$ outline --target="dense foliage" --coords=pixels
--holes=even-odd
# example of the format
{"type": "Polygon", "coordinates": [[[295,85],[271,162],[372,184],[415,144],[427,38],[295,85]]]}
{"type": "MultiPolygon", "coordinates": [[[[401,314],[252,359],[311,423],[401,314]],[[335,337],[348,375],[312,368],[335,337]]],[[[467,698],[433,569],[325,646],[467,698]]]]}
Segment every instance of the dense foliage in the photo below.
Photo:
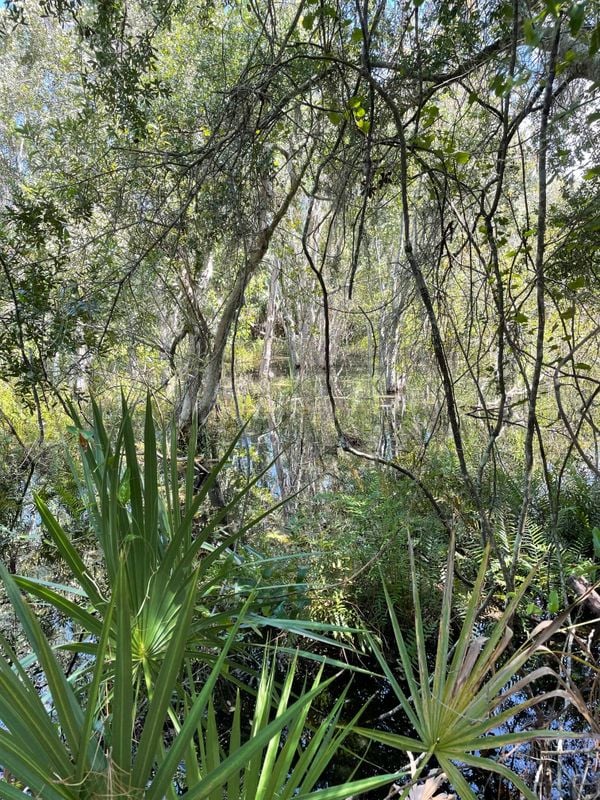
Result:
{"type": "MultiPolygon", "coordinates": [[[[418,800],[425,792],[422,771],[434,755],[462,798],[470,795],[466,776],[485,735],[500,737],[490,716],[511,699],[491,671],[518,685],[517,710],[535,683],[546,698],[527,726],[597,731],[596,642],[585,616],[600,614],[600,597],[592,589],[600,559],[599,202],[600,7],[597,0],[313,0],[192,3],[187,0],[8,0],[0,10],[0,530],[6,590],[24,633],[6,640],[0,672],[9,697],[0,708],[0,794],[75,797],[121,794],[284,797],[324,790],[333,753],[342,745],[359,757],[376,741],[426,755],[371,783],[418,800]],[[320,661],[331,671],[347,663],[390,682],[407,734],[351,733],[343,701],[325,706],[332,681],[313,672],[305,695],[299,677],[320,661]],[[31,744],[9,705],[14,695],[42,732],[31,744]],[[456,684],[467,664],[473,668],[473,707],[456,684]],[[478,733],[466,736],[460,714],[480,718],[478,733]],[[531,632],[552,617],[552,641],[531,632]],[[97,753],[78,745],[94,731],[97,753]],[[485,634],[498,646],[471,648],[485,634]],[[218,688],[227,677],[241,694],[218,688]],[[36,600],[34,616],[18,592],[36,600]],[[438,748],[440,725],[450,739],[438,748]]],[[[568,775],[545,752],[519,791],[550,797],[549,775],[585,797],[590,760],[568,775]]],[[[511,779],[500,756],[476,764],[511,779]]]]}

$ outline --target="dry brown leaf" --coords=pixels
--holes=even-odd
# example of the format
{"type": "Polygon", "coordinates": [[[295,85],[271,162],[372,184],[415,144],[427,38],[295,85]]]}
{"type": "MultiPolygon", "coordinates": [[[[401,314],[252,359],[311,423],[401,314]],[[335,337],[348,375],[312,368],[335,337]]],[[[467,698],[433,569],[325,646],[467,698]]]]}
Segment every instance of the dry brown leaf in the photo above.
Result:
{"type": "Polygon", "coordinates": [[[485,637],[477,637],[470,642],[459,671],[453,692],[453,696],[458,695],[462,687],[467,681],[483,647],[488,638],[485,637]]]}
{"type": "Polygon", "coordinates": [[[407,800],[456,800],[456,795],[447,793],[435,794],[438,788],[446,779],[446,775],[442,773],[434,777],[427,778],[425,782],[414,786],[410,791],[407,800]]]}

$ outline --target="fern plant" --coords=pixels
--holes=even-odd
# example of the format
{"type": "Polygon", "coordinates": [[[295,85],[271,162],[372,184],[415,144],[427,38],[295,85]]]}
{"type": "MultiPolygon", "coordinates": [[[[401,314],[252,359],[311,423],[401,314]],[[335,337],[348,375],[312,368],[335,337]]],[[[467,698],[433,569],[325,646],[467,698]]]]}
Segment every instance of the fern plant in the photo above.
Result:
{"type": "MultiPolygon", "coordinates": [[[[524,579],[537,565],[534,587],[537,591],[542,606],[553,613],[557,611],[560,604],[560,595],[564,596],[565,578],[573,571],[587,570],[592,566],[589,557],[591,534],[575,534],[569,539],[559,536],[557,532],[551,533],[544,521],[539,517],[531,516],[526,520],[519,542],[517,558],[517,575],[524,579]]],[[[517,532],[517,519],[509,509],[503,509],[494,516],[493,524],[495,549],[489,563],[495,582],[500,589],[507,590],[498,555],[502,558],[505,564],[511,564],[515,556],[517,532]]],[[[484,555],[484,547],[478,539],[472,538],[463,543],[463,549],[471,562],[479,564],[484,555]]],[[[541,612],[542,608],[531,603],[529,607],[530,612],[541,612]]]]}

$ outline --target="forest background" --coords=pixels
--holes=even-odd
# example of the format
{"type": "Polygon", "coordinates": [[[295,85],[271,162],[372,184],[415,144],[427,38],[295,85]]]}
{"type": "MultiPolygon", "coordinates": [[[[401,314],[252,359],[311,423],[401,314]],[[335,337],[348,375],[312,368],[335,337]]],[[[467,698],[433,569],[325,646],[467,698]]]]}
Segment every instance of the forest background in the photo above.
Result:
{"type": "MultiPolygon", "coordinates": [[[[71,458],[95,453],[105,423],[109,432],[129,419],[142,465],[149,451],[147,395],[152,398],[156,428],[174,426],[181,483],[188,502],[203,485],[222,536],[237,531],[225,586],[239,600],[257,591],[255,612],[271,620],[305,620],[331,627],[312,655],[356,646],[366,659],[373,642],[363,629],[390,637],[390,606],[415,655],[414,613],[421,621],[430,658],[444,610],[443,587],[456,581],[455,611],[461,620],[474,586],[483,594],[481,613],[500,616],[529,581],[516,626],[523,641],[541,620],[554,618],[595,581],[600,553],[599,464],[599,152],[600,7],[597,2],[470,0],[253,2],[9,0],[2,9],[0,51],[0,370],[0,540],[7,571],[50,583],[66,580],[44,508],[94,560],[98,545],[90,536],[89,497],[82,500],[71,458]],[[489,571],[480,585],[477,571],[489,553],[489,571]],[[263,520],[262,508],[279,505],[263,520]]],[[[594,627],[565,633],[555,667],[579,699],[588,729],[596,725],[594,627]]],[[[133,477],[137,461],[130,446],[118,477],[121,503],[135,519],[133,477]]],[[[584,614],[600,610],[587,595],[584,614]]]]}

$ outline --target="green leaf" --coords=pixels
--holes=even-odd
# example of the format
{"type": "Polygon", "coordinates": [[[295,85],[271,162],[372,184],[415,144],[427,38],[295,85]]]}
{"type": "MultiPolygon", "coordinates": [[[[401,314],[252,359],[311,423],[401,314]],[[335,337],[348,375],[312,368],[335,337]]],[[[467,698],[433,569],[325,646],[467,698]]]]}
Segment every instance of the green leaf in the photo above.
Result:
{"type": "Polygon", "coordinates": [[[328,17],[332,19],[337,19],[338,13],[337,15],[337,10],[335,6],[328,4],[324,4],[319,10],[320,15],[324,17],[328,17]]]}
{"type": "Polygon", "coordinates": [[[47,800],[75,800],[75,796],[70,788],[61,785],[61,781],[56,778],[44,763],[44,754],[43,749],[37,758],[32,754],[25,752],[13,736],[0,728],[0,750],[2,767],[5,773],[9,773],[18,778],[21,783],[27,785],[29,791],[20,791],[4,781],[0,781],[0,796],[13,800],[24,800],[33,796],[47,800]]]}
{"type": "Polygon", "coordinates": [[[571,291],[576,291],[582,288],[586,285],[586,280],[584,276],[579,276],[567,283],[567,288],[571,291]]]}
{"type": "Polygon", "coordinates": [[[548,613],[554,614],[558,612],[560,607],[559,595],[556,589],[552,589],[549,594],[548,599],[548,613]]]}
{"type": "Polygon", "coordinates": [[[459,794],[461,800],[477,800],[476,796],[473,792],[469,784],[460,771],[451,761],[440,757],[439,761],[453,787],[459,794]]]}
{"type": "Polygon", "coordinates": [[[149,705],[138,747],[133,772],[133,785],[139,787],[145,786],[153,766],[162,738],[165,721],[173,692],[176,687],[195,606],[196,593],[195,586],[198,574],[196,573],[186,589],[185,599],[177,615],[175,629],[172,634],[159,674],[155,682],[152,698],[149,705]]]}
{"type": "Polygon", "coordinates": [[[427,105],[423,110],[421,118],[421,123],[422,127],[426,128],[431,126],[440,115],[439,108],[435,105],[427,105]]]}
{"type": "MultiPolygon", "coordinates": [[[[15,581],[19,587],[32,594],[42,601],[50,603],[54,608],[74,622],[81,625],[95,636],[100,635],[102,628],[101,621],[76,603],[70,600],[52,588],[45,582],[19,576],[15,576],[15,581]]],[[[85,597],[85,594],[80,591],[58,585],[59,590],[70,592],[85,597]]]]}
{"type": "Polygon", "coordinates": [[[101,685],[105,669],[105,656],[107,652],[110,636],[114,610],[117,594],[115,593],[111,599],[105,618],[97,649],[92,679],[87,698],[87,705],[82,732],[81,740],[82,746],[78,756],[75,781],[76,785],[82,785],[86,772],[95,767],[94,761],[98,751],[94,752],[96,741],[92,734],[96,712],[101,704],[101,685]],[[89,742],[89,747],[83,746],[89,742]]]}
{"type": "Polygon", "coordinates": [[[344,120],[344,115],[340,112],[334,111],[330,111],[332,112],[327,112],[327,115],[332,124],[338,125],[344,120]]]}
{"type": "Polygon", "coordinates": [[[525,43],[530,47],[534,47],[538,45],[541,39],[541,33],[537,30],[535,28],[532,20],[528,18],[524,20],[523,25],[523,34],[525,43]]]}
{"type": "MultiPolygon", "coordinates": [[[[11,739],[17,749],[33,755],[43,753],[44,762],[49,772],[67,776],[70,771],[69,757],[63,746],[58,730],[51,722],[37,690],[28,676],[11,647],[2,637],[0,641],[4,652],[0,658],[0,715],[3,725],[1,730],[5,728],[9,730],[11,739]]],[[[6,766],[6,754],[0,740],[0,764],[6,766]]]]}
{"type": "Polygon", "coordinates": [[[52,696],[57,715],[67,742],[72,753],[77,753],[81,745],[80,737],[83,720],[83,713],[78,703],[73,689],[67,680],[37,619],[23,598],[13,579],[1,562],[0,564],[0,577],[5,586],[6,592],[14,611],[17,616],[46,676],[47,683],[52,696]]]}
{"type": "Polygon", "coordinates": [[[497,73],[491,81],[490,86],[496,96],[499,97],[506,93],[508,87],[507,80],[506,76],[502,73],[497,73]]]}
{"type": "Polygon", "coordinates": [[[573,305],[560,313],[560,315],[561,319],[567,321],[574,318],[575,313],[575,309],[573,305]]]}
{"type": "MultiPolygon", "coordinates": [[[[334,676],[320,685],[315,686],[305,693],[292,705],[280,714],[272,721],[258,731],[237,751],[221,762],[218,768],[206,775],[199,785],[189,788],[187,795],[191,800],[205,800],[215,788],[226,785],[229,777],[249,762],[269,744],[272,739],[280,733],[285,727],[293,722],[306,706],[333,681],[334,676]]],[[[249,797],[255,797],[250,792],[249,797]]],[[[149,796],[149,800],[153,800],[153,798],[149,796]]]]}
{"type": "Polygon", "coordinates": [[[45,503],[39,495],[34,494],[34,502],[46,529],[52,538],[60,554],[70,568],[75,578],[90,599],[96,604],[102,604],[102,599],[96,586],[88,574],[87,569],[82,559],[69,540],[67,535],[45,503]]]}
{"type": "Polygon", "coordinates": [[[158,560],[160,535],[158,529],[158,511],[159,507],[158,486],[159,486],[157,456],[156,437],[150,396],[148,392],[146,403],[144,437],[144,479],[143,483],[144,495],[144,529],[149,546],[154,550],[153,556],[158,560]]]}
{"type": "Polygon", "coordinates": [[[417,752],[426,752],[427,748],[425,744],[416,739],[411,738],[403,735],[381,730],[362,727],[358,726],[353,729],[355,733],[366,738],[380,743],[392,748],[406,751],[417,752]]]}
{"type": "Polygon", "coordinates": [[[592,57],[600,50],[600,22],[595,27],[590,37],[589,52],[589,56],[592,57]]]}
{"type": "Polygon", "coordinates": [[[547,12],[553,16],[553,17],[558,18],[560,10],[562,3],[558,0],[545,0],[545,5],[547,12]]]}
{"type": "Polygon", "coordinates": [[[575,37],[581,30],[585,17],[585,3],[578,3],[569,8],[569,28],[571,35],[575,37]]]}
{"type": "Polygon", "coordinates": [[[115,661],[114,695],[112,731],[112,756],[121,780],[125,786],[129,781],[131,770],[133,719],[134,706],[132,684],[131,624],[130,615],[130,598],[126,578],[126,566],[123,558],[119,571],[115,591],[116,621],[115,661]]]}
{"type": "Polygon", "coordinates": [[[309,794],[302,793],[294,796],[294,800],[345,800],[350,797],[357,797],[362,794],[390,784],[404,777],[407,773],[400,772],[384,775],[379,775],[350,782],[344,785],[339,786],[335,786],[319,789],[309,794]]]}
{"type": "Polygon", "coordinates": [[[457,164],[465,164],[471,160],[471,154],[466,152],[465,150],[458,150],[454,153],[453,157],[457,164]]]}
{"type": "Polygon", "coordinates": [[[594,553],[596,558],[600,560],[600,528],[594,527],[592,530],[592,534],[594,553]]]}
{"type": "Polygon", "coordinates": [[[130,475],[129,468],[127,468],[120,483],[118,491],[118,499],[121,504],[125,505],[129,502],[131,494],[130,487],[130,475]]]}
{"type": "Polygon", "coordinates": [[[351,34],[350,38],[351,42],[356,43],[362,42],[363,38],[363,33],[361,29],[359,28],[354,28],[351,34]]]}
{"type": "Polygon", "coordinates": [[[302,22],[302,27],[306,30],[312,30],[315,20],[315,14],[308,14],[303,17],[302,22]]]}
{"type": "Polygon", "coordinates": [[[586,181],[595,179],[596,177],[600,176],[600,165],[594,167],[589,169],[584,173],[583,178],[586,181]]]}
{"type": "Polygon", "coordinates": [[[413,147],[423,149],[427,149],[431,146],[435,139],[435,133],[431,132],[419,136],[415,136],[412,140],[413,147]]]}
{"type": "MultiPolygon", "coordinates": [[[[576,57],[575,51],[570,49],[565,52],[563,57],[558,63],[556,67],[556,75],[560,75],[564,73],[574,61],[576,57]]],[[[560,151],[558,154],[560,155],[560,151]]]]}
{"type": "Polygon", "coordinates": [[[529,317],[520,311],[519,313],[517,313],[515,317],[515,321],[520,324],[524,324],[528,322],[529,321],[529,317]]]}
{"type": "Polygon", "coordinates": [[[591,371],[592,367],[588,364],[584,362],[575,362],[574,367],[576,369],[582,371],[591,371]]]}
{"type": "MultiPolygon", "coordinates": [[[[496,772],[513,784],[527,800],[538,800],[537,796],[528,788],[520,777],[510,768],[491,759],[478,756],[469,755],[461,756],[461,760],[467,765],[492,772],[496,772]]],[[[464,793],[464,787],[462,788],[456,787],[460,793],[461,800],[467,797],[464,793]]],[[[440,759],[441,766],[446,770],[447,762],[440,759]]],[[[454,784],[454,774],[448,773],[454,784]]]]}
{"type": "MultiPolygon", "coordinates": [[[[135,537],[144,537],[144,520],[143,505],[142,482],[137,454],[131,414],[124,397],[122,397],[122,420],[123,440],[125,447],[127,470],[130,476],[129,483],[131,514],[131,529],[135,537]]],[[[143,562],[137,562],[136,578],[139,584],[138,593],[134,600],[139,600],[139,605],[143,599],[145,591],[145,582],[147,578],[146,569],[148,565],[148,555],[145,542],[140,542],[140,546],[135,549],[142,556],[143,562]]]]}

